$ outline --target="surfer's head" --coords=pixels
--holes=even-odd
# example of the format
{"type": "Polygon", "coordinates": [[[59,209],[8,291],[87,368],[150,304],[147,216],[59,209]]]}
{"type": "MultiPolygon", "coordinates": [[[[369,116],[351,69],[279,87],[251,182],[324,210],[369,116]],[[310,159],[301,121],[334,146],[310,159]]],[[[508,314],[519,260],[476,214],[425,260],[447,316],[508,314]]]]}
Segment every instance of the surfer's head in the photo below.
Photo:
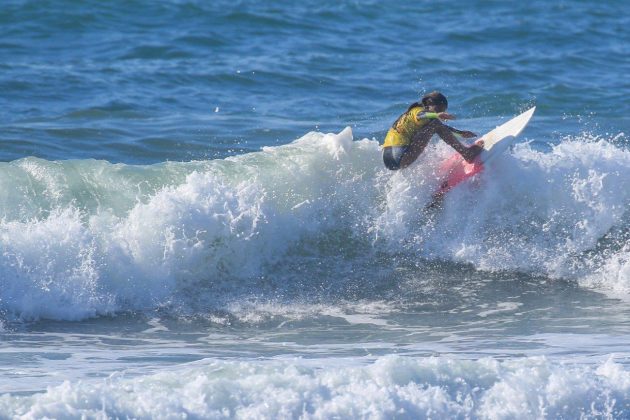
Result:
{"type": "Polygon", "coordinates": [[[427,109],[433,112],[445,112],[448,107],[448,102],[445,96],[438,91],[434,91],[424,96],[421,101],[422,105],[427,109]]]}

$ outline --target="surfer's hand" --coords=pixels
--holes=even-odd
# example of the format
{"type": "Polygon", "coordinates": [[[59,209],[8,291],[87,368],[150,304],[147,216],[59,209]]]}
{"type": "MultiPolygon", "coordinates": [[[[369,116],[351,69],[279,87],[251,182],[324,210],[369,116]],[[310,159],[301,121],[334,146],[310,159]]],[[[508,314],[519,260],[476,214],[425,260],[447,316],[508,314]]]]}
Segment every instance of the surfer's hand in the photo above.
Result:
{"type": "Polygon", "coordinates": [[[483,149],[484,148],[479,145],[475,144],[465,149],[464,153],[461,154],[468,163],[472,163],[476,157],[480,154],[483,149]]]}
{"type": "Polygon", "coordinates": [[[460,134],[462,137],[467,138],[473,138],[478,136],[474,133],[470,131],[461,131],[460,134]]]}
{"type": "Polygon", "coordinates": [[[446,112],[441,112],[437,114],[439,119],[444,120],[453,120],[457,118],[453,115],[446,112]]]}

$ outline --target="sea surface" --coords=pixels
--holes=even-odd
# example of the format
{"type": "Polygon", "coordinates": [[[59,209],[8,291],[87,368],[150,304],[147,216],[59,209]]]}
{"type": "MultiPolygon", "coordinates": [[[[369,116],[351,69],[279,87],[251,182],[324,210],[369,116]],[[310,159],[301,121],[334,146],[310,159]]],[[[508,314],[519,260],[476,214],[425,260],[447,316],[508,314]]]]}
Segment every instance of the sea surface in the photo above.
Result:
{"type": "Polygon", "coordinates": [[[630,418],[630,15],[626,1],[384,1],[4,0],[0,8],[0,418],[135,418],[400,419],[630,418]],[[439,183],[438,167],[454,151],[436,138],[412,167],[395,173],[384,169],[379,146],[388,128],[407,105],[435,89],[448,96],[455,127],[482,134],[535,105],[537,113],[513,147],[476,176],[453,189],[437,212],[425,209],[439,183]]]}

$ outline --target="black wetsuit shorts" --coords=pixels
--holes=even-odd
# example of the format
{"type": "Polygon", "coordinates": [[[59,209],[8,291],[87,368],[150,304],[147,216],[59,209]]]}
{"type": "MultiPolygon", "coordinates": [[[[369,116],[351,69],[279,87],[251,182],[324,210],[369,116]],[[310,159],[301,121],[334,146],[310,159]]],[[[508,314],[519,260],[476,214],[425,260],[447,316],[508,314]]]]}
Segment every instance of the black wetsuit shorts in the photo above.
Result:
{"type": "Polygon", "coordinates": [[[392,170],[396,170],[400,169],[400,162],[402,158],[408,147],[409,146],[391,146],[383,148],[383,161],[386,168],[392,170]]]}

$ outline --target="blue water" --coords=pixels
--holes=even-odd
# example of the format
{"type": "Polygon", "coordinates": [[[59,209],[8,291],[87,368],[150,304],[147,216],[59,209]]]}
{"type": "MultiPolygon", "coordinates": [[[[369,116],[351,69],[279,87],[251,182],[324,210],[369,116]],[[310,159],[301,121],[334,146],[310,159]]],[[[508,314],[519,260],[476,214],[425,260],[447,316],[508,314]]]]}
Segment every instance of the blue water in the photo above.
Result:
{"type": "Polygon", "coordinates": [[[630,418],[630,153],[627,134],[630,129],[630,18],[624,1],[526,2],[207,2],[185,1],[75,2],[61,1],[4,1],[0,15],[0,417],[51,418],[525,418],[630,418]],[[438,184],[437,168],[453,151],[436,139],[411,168],[393,174],[382,167],[379,145],[389,126],[408,104],[436,88],[448,96],[454,126],[481,134],[534,105],[538,111],[514,147],[480,174],[451,191],[437,214],[423,211],[438,184]]]}

